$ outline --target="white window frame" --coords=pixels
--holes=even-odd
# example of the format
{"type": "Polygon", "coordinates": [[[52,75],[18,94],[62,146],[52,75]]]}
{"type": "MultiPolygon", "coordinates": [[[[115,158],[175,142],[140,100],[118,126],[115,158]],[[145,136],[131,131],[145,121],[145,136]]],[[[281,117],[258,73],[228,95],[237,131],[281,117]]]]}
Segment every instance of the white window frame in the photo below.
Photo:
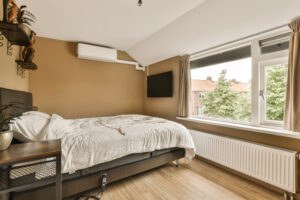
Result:
{"type": "Polygon", "coordinates": [[[266,68],[269,67],[277,65],[287,64],[288,62],[288,57],[282,57],[284,58],[279,58],[260,62],[260,91],[262,91],[259,96],[260,112],[260,122],[262,125],[271,126],[275,126],[282,127],[283,125],[283,121],[267,120],[266,111],[266,102],[267,98],[266,89],[266,68]]]}
{"type": "Polygon", "coordinates": [[[251,97],[251,112],[252,110],[251,122],[236,121],[232,120],[227,120],[218,118],[214,118],[197,116],[192,116],[192,118],[197,118],[201,120],[206,120],[218,123],[221,122],[236,124],[247,125],[255,127],[266,127],[278,129],[282,129],[283,123],[264,120],[264,116],[261,109],[262,105],[260,94],[262,78],[262,73],[261,69],[263,65],[269,62],[270,63],[273,59],[274,63],[276,60],[285,59],[288,57],[289,51],[287,50],[278,51],[273,53],[263,54],[260,52],[260,48],[259,41],[289,32],[289,29],[284,28],[259,36],[258,36],[241,41],[233,43],[204,52],[200,54],[192,55],[190,61],[196,60],[202,58],[212,55],[228,51],[242,47],[247,45],[251,45],[252,71],[251,97]]]}

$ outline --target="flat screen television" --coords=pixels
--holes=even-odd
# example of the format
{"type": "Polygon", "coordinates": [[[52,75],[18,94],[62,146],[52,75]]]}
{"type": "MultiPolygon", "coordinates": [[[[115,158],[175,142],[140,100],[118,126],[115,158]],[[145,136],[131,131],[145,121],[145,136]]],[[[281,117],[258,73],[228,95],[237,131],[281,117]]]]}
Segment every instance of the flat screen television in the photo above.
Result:
{"type": "Polygon", "coordinates": [[[172,71],[168,71],[168,72],[161,73],[159,74],[151,75],[147,77],[147,97],[172,97],[173,95],[173,73],[172,71]]]}

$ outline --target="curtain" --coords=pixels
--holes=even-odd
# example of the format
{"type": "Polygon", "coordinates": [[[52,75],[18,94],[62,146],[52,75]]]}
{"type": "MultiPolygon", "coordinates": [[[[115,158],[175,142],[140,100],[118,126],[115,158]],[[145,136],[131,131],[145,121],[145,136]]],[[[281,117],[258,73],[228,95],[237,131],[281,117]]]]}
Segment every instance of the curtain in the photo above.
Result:
{"type": "Polygon", "coordinates": [[[185,55],[180,58],[179,81],[179,116],[182,117],[188,117],[190,112],[190,97],[191,87],[190,68],[190,63],[189,61],[190,57],[189,55],[185,55]]]}
{"type": "Polygon", "coordinates": [[[299,39],[300,35],[300,16],[292,21],[289,25],[292,31],[290,41],[289,55],[288,72],[287,87],[285,107],[284,122],[284,126],[286,130],[300,132],[300,56],[299,52],[300,48],[300,43],[299,39]]]}

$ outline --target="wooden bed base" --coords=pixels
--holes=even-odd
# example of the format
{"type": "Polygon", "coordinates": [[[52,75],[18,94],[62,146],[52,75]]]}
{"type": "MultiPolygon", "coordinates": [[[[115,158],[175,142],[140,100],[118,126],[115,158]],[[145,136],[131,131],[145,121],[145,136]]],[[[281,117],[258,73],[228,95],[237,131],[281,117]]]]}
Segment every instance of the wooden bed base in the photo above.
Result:
{"type": "MultiPolygon", "coordinates": [[[[84,192],[92,190],[98,188],[100,185],[101,174],[106,173],[107,175],[107,182],[110,183],[123,179],[127,177],[141,173],[146,171],[166,164],[184,157],[185,155],[185,149],[177,149],[179,150],[169,152],[164,154],[153,157],[143,160],[131,163],[121,166],[109,169],[85,176],[78,178],[67,180],[63,182],[63,186],[62,193],[64,199],[73,199],[80,194],[84,192]]],[[[15,193],[11,194],[10,200],[51,200],[55,199],[55,185],[48,185],[50,186],[43,187],[28,191],[15,193]]]]}

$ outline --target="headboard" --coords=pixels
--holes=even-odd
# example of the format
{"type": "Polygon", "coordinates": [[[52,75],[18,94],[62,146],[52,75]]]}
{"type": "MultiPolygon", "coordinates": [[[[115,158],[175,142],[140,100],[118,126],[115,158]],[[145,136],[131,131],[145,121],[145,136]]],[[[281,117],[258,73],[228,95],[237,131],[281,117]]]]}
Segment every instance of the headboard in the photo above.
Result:
{"type": "Polygon", "coordinates": [[[20,114],[29,110],[28,108],[32,107],[33,105],[32,98],[32,94],[28,92],[13,90],[4,88],[0,88],[0,106],[1,106],[12,103],[20,103],[24,105],[24,108],[11,109],[10,112],[10,114],[20,114]]]}
{"type": "MultiPolygon", "coordinates": [[[[20,115],[25,112],[31,110],[31,109],[33,105],[32,98],[32,94],[28,92],[13,90],[4,88],[0,88],[0,106],[6,105],[12,103],[21,103],[19,104],[23,106],[18,106],[11,108],[5,112],[7,113],[5,114],[14,115],[20,115]]],[[[13,143],[18,143],[18,141],[14,140],[13,143]]]]}

